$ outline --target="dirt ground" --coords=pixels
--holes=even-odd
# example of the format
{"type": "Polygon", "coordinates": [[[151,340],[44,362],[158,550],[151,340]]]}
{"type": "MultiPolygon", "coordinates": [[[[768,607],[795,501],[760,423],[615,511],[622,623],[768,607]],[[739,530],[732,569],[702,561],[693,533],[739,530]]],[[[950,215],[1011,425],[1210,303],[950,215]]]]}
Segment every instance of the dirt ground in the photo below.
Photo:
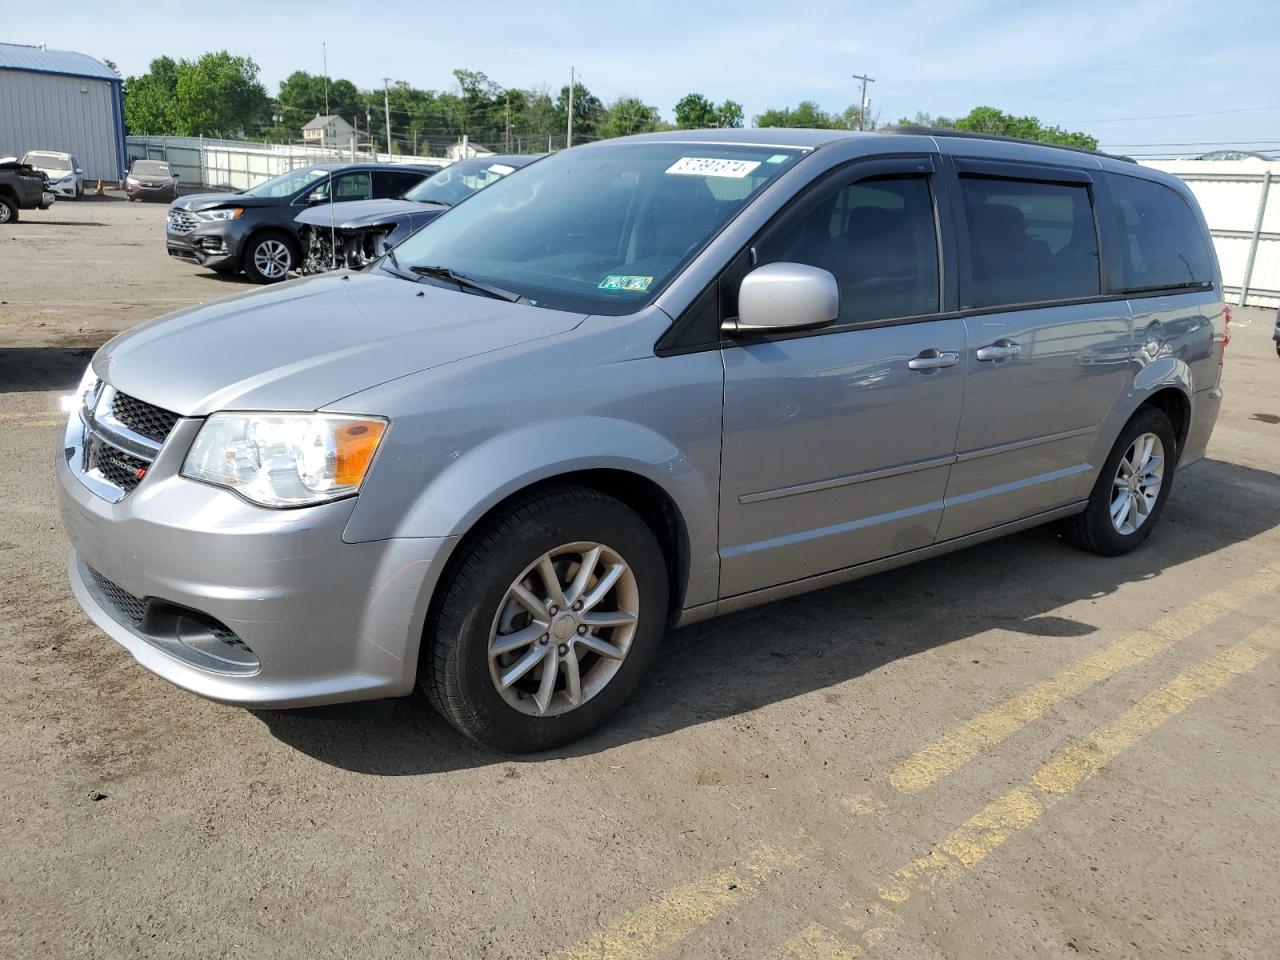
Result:
{"type": "Polygon", "coordinates": [[[1237,310],[1225,379],[1226,403],[1206,461],[1180,475],[1160,527],[1140,552],[1109,561],[1071,550],[1044,529],[669,635],[651,680],[605,732],[555,755],[511,760],[470,746],[416,699],[293,712],[254,713],[204,702],[151,676],[85,619],[68,592],[51,469],[61,421],[57,402],[108,335],[170,310],[246,288],[165,257],[163,209],[110,198],[32,211],[0,237],[0,535],[0,957],[725,958],[1275,958],[1280,937],[1280,404],[1280,365],[1270,340],[1270,312],[1237,310]]]}

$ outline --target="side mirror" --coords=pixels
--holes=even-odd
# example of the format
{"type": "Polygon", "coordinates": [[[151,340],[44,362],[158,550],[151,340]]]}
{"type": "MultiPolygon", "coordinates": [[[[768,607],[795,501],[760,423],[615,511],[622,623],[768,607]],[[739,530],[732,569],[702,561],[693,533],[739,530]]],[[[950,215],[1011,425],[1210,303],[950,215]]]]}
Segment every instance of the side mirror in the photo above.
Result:
{"type": "Polygon", "coordinates": [[[799,263],[780,262],[763,265],[748,273],[741,283],[738,298],[738,317],[725,323],[725,333],[749,333],[799,329],[819,326],[836,320],[839,314],[839,288],[835,277],[827,270],[799,263]]]}
{"type": "Polygon", "coordinates": [[[83,175],[84,171],[82,168],[77,167],[73,172],[77,175],[83,175]]]}

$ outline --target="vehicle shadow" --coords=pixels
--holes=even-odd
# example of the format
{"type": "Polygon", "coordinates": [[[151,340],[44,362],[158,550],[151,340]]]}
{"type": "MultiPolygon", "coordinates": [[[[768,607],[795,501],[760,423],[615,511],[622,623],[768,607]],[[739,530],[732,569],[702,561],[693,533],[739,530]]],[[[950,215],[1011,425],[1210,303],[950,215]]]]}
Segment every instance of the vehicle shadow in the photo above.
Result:
{"type": "Polygon", "coordinates": [[[1166,571],[1280,527],[1280,475],[1210,459],[1179,476],[1161,523],[1143,548],[1124,557],[1105,559],[1072,549],[1049,528],[1032,530],[862,580],[674,631],[666,636],[652,672],[624,710],[600,732],[560,750],[521,758],[497,754],[468,743],[418,697],[291,711],[261,711],[256,714],[276,738],[310,756],[346,770],[381,776],[427,774],[455,769],[590,754],[819,691],[872,672],[887,663],[996,628],[1040,638],[1046,649],[1077,646],[1081,657],[1096,647],[1087,639],[1097,625],[1053,613],[1068,603],[1107,596],[1126,584],[1157,579],[1166,571]],[[1221,510],[1221,490],[1232,490],[1232,510],[1221,510]]]}
{"type": "Polygon", "coordinates": [[[27,392],[74,389],[97,347],[60,347],[0,347],[0,393],[27,392]]]}

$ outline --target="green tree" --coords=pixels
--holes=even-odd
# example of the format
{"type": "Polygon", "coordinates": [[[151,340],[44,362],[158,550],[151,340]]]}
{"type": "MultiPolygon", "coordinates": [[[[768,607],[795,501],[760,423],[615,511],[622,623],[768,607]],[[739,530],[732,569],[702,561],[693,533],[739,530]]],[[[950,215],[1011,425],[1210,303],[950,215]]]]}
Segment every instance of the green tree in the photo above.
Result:
{"type": "Polygon", "coordinates": [[[742,105],[734,101],[725,99],[716,109],[717,117],[716,126],[723,128],[741,128],[744,124],[744,113],[742,105]]]}
{"type": "Polygon", "coordinates": [[[770,109],[755,117],[755,123],[757,127],[831,128],[843,126],[841,118],[825,113],[814,101],[802,101],[793,108],[770,109]]]}
{"type": "Polygon", "coordinates": [[[124,98],[125,120],[128,131],[133,134],[171,135],[176,133],[173,105],[176,92],[178,64],[166,55],[151,61],[148,72],[140,76],[128,78],[124,84],[124,98]]]}
{"type": "Polygon", "coordinates": [[[655,131],[661,121],[658,108],[646,104],[637,97],[620,97],[609,105],[599,129],[601,137],[616,137],[655,131]]]}
{"type": "MultiPolygon", "coordinates": [[[[593,139],[597,137],[599,125],[604,115],[603,103],[581,83],[577,82],[574,86],[573,103],[574,122],[573,126],[575,138],[593,139]]],[[[568,115],[569,86],[565,85],[560,91],[555,101],[555,115],[561,132],[566,131],[568,115]]]]}
{"type": "Polygon", "coordinates": [[[1012,116],[992,107],[981,106],[974,108],[968,115],[955,120],[955,128],[959,130],[1001,135],[1056,144],[1091,149],[1097,149],[1097,139],[1081,132],[1067,131],[1055,126],[1046,126],[1033,116],[1012,116]]]}
{"type": "MultiPolygon", "coordinates": [[[[323,115],[326,110],[325,77],[296,70],[280,83],[279,93],[276,99],[278,126],[291,139],[301,138],[301,127],[317,115],[323,115]]],[[[336,79],[328,82],[328,114],[342,117],[350,123],[357,114],[363,123],[364,107],[359,90],[350,80],[336,79]]]]}
{"type": "Polygon", "coordinates": [[[912,119],[903,118],[899,120],[899,125],[916,125],[955,129],[970,132],[999,135],[1093,150],[1097,148],[1097,139],[1082,132],[1068,131],[1056,126],[1046,126],[1033,116],[1014,116],[989,106],[978,106],[966,115],[953,120],[942,116],[934,116],[919,110],[912,119]]]}
{"type": "Polygon", "coordinates": [[[676,126],[681,129],[692,129],[707,128],[716,126],[717,116],[713,103],[700,93],[688,93],[678,101],[674,109],[676,126]]]}
{"type": "Polygon", "coordinates": [[[177,67],[177,79],[173,104],[174,132],[179,135],[246,135],[258,133],[269,119],[270,102],[265,88],[258,80],[258,67],[251,58],[232,55],[225,51],[203,54],[197,61],[181,60],[177,67]]]}
{"type": "Polygon", "coordinates": [[[700,93],[688,93],[674,107],[676,127],[682,129],[691,129],[725,127],[742,127],[744,118],[742,105],[728,99],[718,106],[700,93]]]}

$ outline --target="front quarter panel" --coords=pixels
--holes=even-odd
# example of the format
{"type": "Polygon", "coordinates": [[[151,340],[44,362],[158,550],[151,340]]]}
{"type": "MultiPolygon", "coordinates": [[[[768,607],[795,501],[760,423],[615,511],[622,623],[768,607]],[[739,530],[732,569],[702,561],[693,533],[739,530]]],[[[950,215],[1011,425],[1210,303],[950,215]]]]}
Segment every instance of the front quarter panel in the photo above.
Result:
{"type": "Polygon", "coordinates": [[[380,386],[343,401],[341,406],[389,415],[393,424],[361,493],[343,539],[353,542],[398,537],[464,536],[489,509],[527,486],[575,471],[613,469],[643,476],[663,489],[679,509],[689,541],[689,577],[685,593],[686,607],[715,600],[718,586],[716,507],[720,452],[720,411],[723,375],[719,355],[713,351],[663,358],[653,355],[653,343],[671,321],[654,308],[630,318],[591,317],[571,333],[455,363],[380,386]]]}

